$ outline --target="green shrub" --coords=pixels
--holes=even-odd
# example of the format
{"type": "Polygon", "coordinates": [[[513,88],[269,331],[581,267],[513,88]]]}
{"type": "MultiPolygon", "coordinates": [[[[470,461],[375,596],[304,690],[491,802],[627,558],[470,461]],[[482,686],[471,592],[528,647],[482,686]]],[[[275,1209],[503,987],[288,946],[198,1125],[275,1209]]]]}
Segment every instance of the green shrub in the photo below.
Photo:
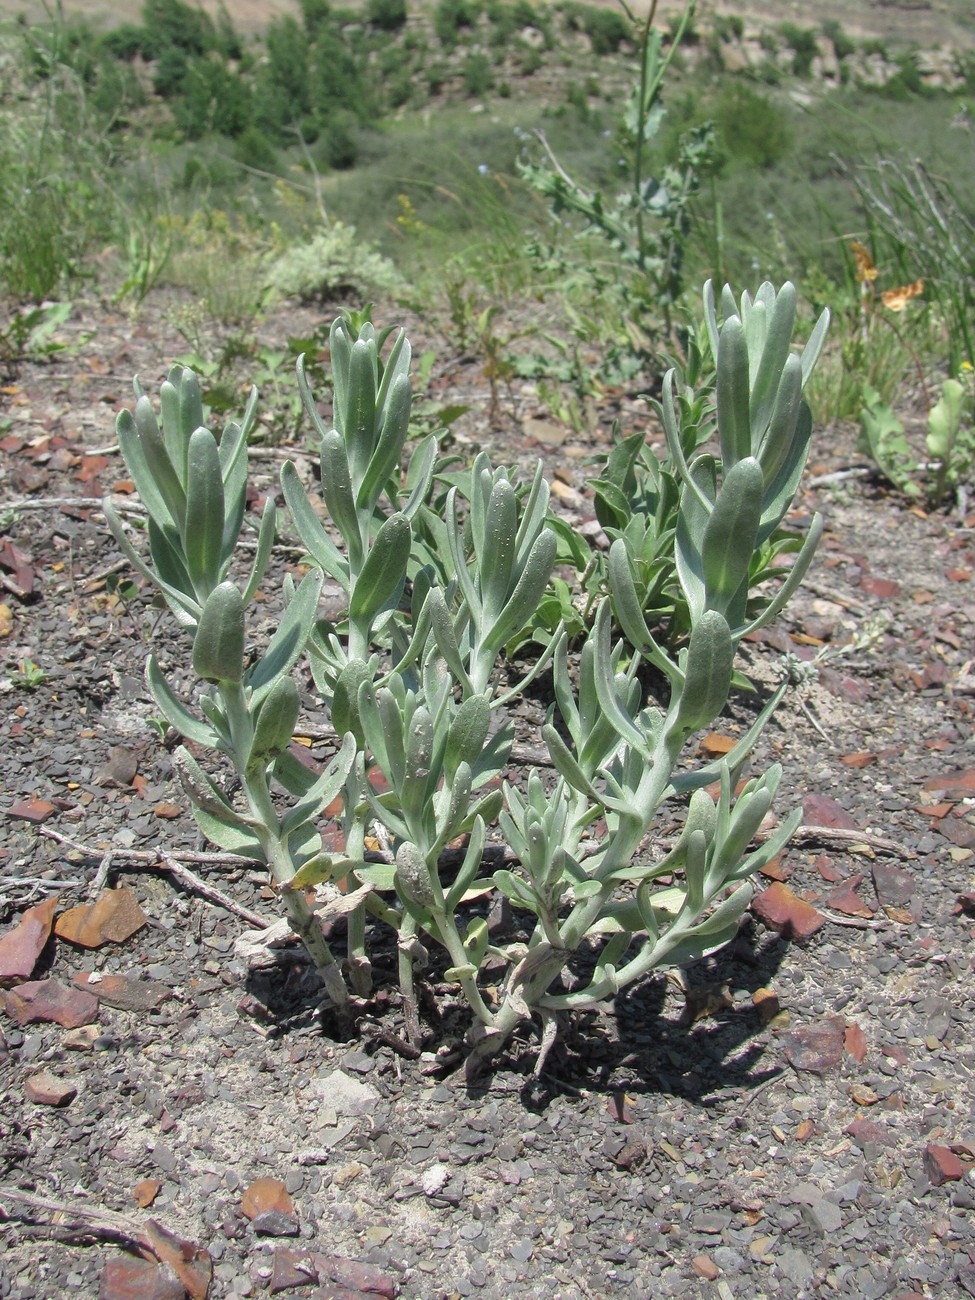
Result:
{"type": "Polygon", "coordinates": [[[465,93],[471,98],[481,98],[491,90],[494,84],[494,78],[490,62],[485,54],[479,51],[474,51],[466,59],[461,70],[462,83],[465,93]]]}
{"type": "Polygon", "coordinates": [[[786,23],[781,26],[780,31],[786,46],[793,51],[791,70],[795,76],[805,78],[810,75],[814,59],[819,55],[819,49],[816,32],[809,28],[802,28],[792,23],[786,23]]]}
{"type": "Polygon", "coordinates": [[[335,170],[347,170],[354,167],[359,157],[359,144],[356,129],[357,124],[353,115],[345,110],[339,110],[331,113],[326,120],[317,145],[319,156],[326,167],[335,170]]]}
{"type": "Polygon", "coordinates": [[[101,37],[100,46],[106,55],[114,59],[132,61],[144,51],[147,37],[144,29],[133,23],[124,23],[101,37]]]}
{"type": "Polygon", "coordinates": [[[774,103],[765,95],[744,83],[735,81],[726,85],[718,96],[714,111],[714,117],[722,155],[734,163],[766,169],[775,165],[789,152],[793,137],[790,117],[781,104],[774,103]]]}
{"type": "Polygon", "coordinates": [[[202,8],[198,8],[179,0],[145,0],[142,11],[144,35],[141,50],[147,59],[156,60],[162,57],[165,51],[174,48],[182,50],[187,54],[201,55],[217,47],[216,32],[212,21],[202,8]]]}
{"type": "Polygon", "coordinates": [[[278,153],[274,143],[260,127],[250,124],[244,129],[235,143],[234,155],[237,160],[246,166],[264,171],[271,171],[276,167],[278,160],[278,153]]]}
{"type": "Polygon", "coordinates": [[[156,94],[166,100],[174,100],[182,93],[189,66],[189,59],[185,50],[177,46],[169,46],[164,49],[154,63],[152,75],[153,88],[156,94]]]}
{"type": "Polygon", "coordinates": [[[616,53],[624,42],[629,41],[632,34],[630,25],[623,14],[614,9],[604,9],[585,5],[583,12],[583,30],[589,36],[593,53],[599,55],[605,55],[616,53]]]}
{"type": "Polygon", "coordinates": [[[250,88],[237,74],[215,59],[193,59],[188,65],[179,96],[172,101],[173,118],[185,139],[198,140],[211,133],[233,138],[240,136],[252,122],[253,114],[250,88]]]}
{"type": "Polygon", "coordinates": [[[856,43],[845,31],[839,21],[828,19],[822,22],[821,27],[822,34],[831,42],[836,59],[841,62],[856,52],[856,43]]]}
{"type": "Polygon", "coordinates": [[[383,31],[392,32],[400,30],[407,23],[407,11],[406,0],[368,0],[366,11],[366,16],[369,23],[383,31]]]}
{"type": "Polygon", "coordinates": [[[444,46],[452,48],[458,43],[460,29],[471,28],[477,20],[477,9],[467,0],[439,0],[434,12],[434,26],[437,37],[444,46]]]}

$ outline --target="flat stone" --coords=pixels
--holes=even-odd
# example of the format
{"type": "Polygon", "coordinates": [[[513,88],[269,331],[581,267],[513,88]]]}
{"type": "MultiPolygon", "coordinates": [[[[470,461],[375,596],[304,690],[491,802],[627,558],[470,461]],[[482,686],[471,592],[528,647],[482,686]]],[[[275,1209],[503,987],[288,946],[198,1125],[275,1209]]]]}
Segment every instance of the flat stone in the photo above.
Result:
{"type": "Polygon", "coordinates": [[[788,1247],[774,1260],[780,1272],[797,1287],[807,1287],[813,1283],[815,1276],[815,1271],[808,1257],[803,1251],[788,1247]]]}
{"type": "Polygon", "coordinates": [[[25,1081],[24,1090],[26,1098],[35,1104],[59,1108],[68,1105],[77,1095],[77,1088],[74,1084],[59,1078],[46,1069],[28,1077],[25,1081]]]}
{"type": "Polygon", "coordinates": [[[782,882],[776,882],[754,897],[751,904],[751,910],[769,929],[787,939],[804,945],[825,923],[825,917],[811,904],[801,899],[782,882]]]}
{"type": "Polygon", "coordinates": [[[173,995],[169,986],[159,981],[116,975],[104,975],[88,972],[80,972],[73,976],[73,981],[76,986],[95,995],[98,1001],[116,1009],[143,1012],[155,1009],[163,1001],[173,995]]]}
{"type": "Polygon", "coordinates": [[[185,1300],[186,1289],[170,1266],[144,1260],[121,1257],[107,1261],[102,1272],[99,1291],[99,1300],[185,1300]]]}
{"type": "Polygon", "coordinates": [[[965,1168],[958,1156],[948,1148],[937,1144],[930,1143],[925,1146],[923,1158],[924,1170],[932,1186],[941,1186],[946,1182],[960,1179],[964,1176],[965,1168]]]}
{"type": "Polygon", "coordinates": [[[842,1016],[832,1016],[816,1024],[799,1028],[784,1035],[786,1057],[795,1070],[813,1073],[821,1077],[839,1066],[843,1057],[846,1022],[842,1016]]]}
{"type": "Polygon", "coordinates": [[[367,1083],[353,1078],[340,1069],[335,1069],[329,1073],[310,1082],[305,1092],[306,1097],[326,1105],[338,1116],[349,1116],[362,1114],[372,1109],[379,1098],[379,1093],[367,1083]]]}
{"type": "Polygon", "coordinates": [[[878,860],[872,866],[872,877],[877,896],[882,904],[897,907],[904,907],[911,903],[916,896],[917,884],[913,874],[904,869],[878,860]]]}
{"type": "Polygon", "coordinates": [[[90,994],[63,984],[59,980],[51,979],[26,982],[3,994],[6,1012],[21,1026],[33,1023],[56,1023],[67,1029],[75,1029],[91,1023],[98,1017],[98,1000],[90,994]]]}
{"type": "Polygon", "coordinates": [[[861,1150],[869,1143],[876,1143],[890,1147],[896,1146],[896,1141],[886,1127],[865,1118],[857,1118],[844,1128],[843,1132],[852,1137],[854,1142],[861,1150]]]}

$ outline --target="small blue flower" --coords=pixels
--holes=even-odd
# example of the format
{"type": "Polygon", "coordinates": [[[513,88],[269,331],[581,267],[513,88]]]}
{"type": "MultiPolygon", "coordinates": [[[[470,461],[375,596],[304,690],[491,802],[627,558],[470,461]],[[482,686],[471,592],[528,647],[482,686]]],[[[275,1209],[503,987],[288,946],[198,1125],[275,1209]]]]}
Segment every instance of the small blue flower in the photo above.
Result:
{"type": "Polygon", "coordinates": [[[482,163],[478,165],[478,170],[479,174],[484,175],[489,174],[489,168],[487,164],[482,163]]]}

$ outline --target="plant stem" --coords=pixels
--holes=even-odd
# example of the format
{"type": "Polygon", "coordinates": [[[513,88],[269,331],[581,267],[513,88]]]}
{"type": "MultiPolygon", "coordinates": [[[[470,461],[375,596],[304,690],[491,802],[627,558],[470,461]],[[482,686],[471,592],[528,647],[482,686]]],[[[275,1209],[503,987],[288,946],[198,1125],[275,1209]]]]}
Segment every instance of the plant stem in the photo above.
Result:
{"type": "Polygon", "coordinates": [[[218,689],[226,712],[234,749],[233,758],[241,779],[243,791],[251,814],[260,825],[254,830],[260,840],[270,875],[279,888],[291,927],[301,940],[320,975],[330,998],[337,1008],[344,1012],[348,1006],[348,992],[338,964],[326,941],[320,924],[302,891],[288,888],[296,869],[287,845],[281,838],[280,822],[275,812],[267,782],[266,770],[262,768],[252,773],[247,770],[248,758],[253,736],[253,727],[241,684],[234,682],[221,682],[218,689]]]}

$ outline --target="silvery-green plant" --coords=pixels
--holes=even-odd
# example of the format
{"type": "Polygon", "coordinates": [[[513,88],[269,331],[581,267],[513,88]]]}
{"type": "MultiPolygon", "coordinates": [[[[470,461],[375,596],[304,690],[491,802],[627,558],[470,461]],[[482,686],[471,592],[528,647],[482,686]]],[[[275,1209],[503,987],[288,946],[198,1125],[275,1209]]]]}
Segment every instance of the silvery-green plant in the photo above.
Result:
{"type": "Polygon", "coordinates": [[[321,439],[322,493],[332,530],[320,523],[291,465],[282,473],[286,502],[314,567],[297,588],[287,580],[283,618],[262,657],[245,664],[245,610],[265,570],[274,528],[273,505],[266,510],[249,579],[242,591],[228,575],[243,517],[245,421],[217,441],[205,430],[194,376],[177,371],[162,396],[163,429],[139,389],[135,414],[119,417],[120,443],[150,516],[150,563],[134,550],[109,506],[106,514],[123,548],[193,634],[192,667],[205,684],[200,718],[187,709],[151,659],[149,681],[165,717],[196,745],[219,749],[233,761],[242,795],[232,802],[185,749],[175,763],[207,838],[269,864],[296,932],[305,940],[337,1004],[347,1001],[346,985],[302,891],[334,878],[368,897],[349,912],[348,965],[354,990],[364,996],[370,987],[364,908],[396,930],[407,1026],[419,1036],[414,971],[438,946],[474,1017],[467,1068],[474,1070],[503,1047],[518,1026],[538,1015],[550,1045],[559,1013],[602,1001],[661,964],[690,961],[727,943],[752,893],[747,878],[778,850],[795,828],[795,813],[755,850],[749,847],[782,778],[777,766],[738,789],[745,765],[785,686],[780,687],[729,755],[694,771],[683,763],[693,733],[714,723],[732,690],[737,642],[785,605],[809,564],[821,525],[816,519],[790,573],[756,617],[745,609],[756,556],[789,510],[807,454],[811,422],[800,391],[826,331],[823,319],[800,358],[791,353],[794,293],[789,285],[735,301],[725,291],[721,326],[708,291],[708,328],[716,361],[714,399],[720,456],[699,450],[700,405],[674,401],[672,374],[665,381],[662,408],[679,491],[672,566],[688,616],[688,635],[675,645],[659,646],[647,625],[624,537],[615,538],[607,564],[608,586],[576,664],[558,633],[522,682],[509,688],[499,669],[504,647],[521,636],[550,579],[557,550],[541,468],[523,491],[483,455],[452,485],[439,520],[428,505],[437,449],[428,438],[408,458],[409,344],[401,333],[383,361],[384,335],[346,320],[332,328],[335,398],[330,428],[321,420],[299,365],[299,389],[321,439]],[[551,657],[556,700],[543,733],[555,775],[497,789],[513,737],[505,705],[551,657]],[[315,781],[286,751],[299,706],[291,671],[304,650],[341,745],[332,765],[315,781]],[[536,920],[527,944],[492,934],[475,901],[495,889],[536,920]],[[689,799],[685,829],[669,852],[643,848],[664,803],[689,799]],[[325,804],[341,793],[342,855],[323,854],[316,823],[325,804]],[[518,865],[485,874],[485,848],[491,830],[501,833],[518,865]],[[339,588],[345,612],[320,621],[317,604],[325,581],[339,588]],[[643,696],[640,664],[652,664],[665,684],[666,702],[643,696]],[[574,958],[594,946],[599,949],[593,975],[572,986],[574,958]],[[466,835],[459,870],[443,872],[443,851],[466,835]],[[386,852],[366,854],[370,832],[386,852]]]}
{"type": "Polygon", "coordinates": [[[702,372],[699,360],[692,366],[696,389],[673,367],[665,374],[659,410],[666,435],[666,458],[660,463],[637,434],[620,442],[608,459],[604,473],[594,484],[612,542],[604,577],[618,620],[635,647],[645,649],[655,636],[672,643],[687,635],[706,607],[719,609],[726,615],[737,639],[770,621],[783,608],[805,574],[821,534],[822,522],[817,516],[804,542],[780,526],[792,504],[807,459],[813,420],[802,393],[821,353],[830,315],[823,312],[800,355],[793,351],[797,292],[788,281],[777,291],[768,282],[736,303],[728,287],[721,294],[723,320],[719,323],[711,282],[705,286],[706,347],[713,359],[714,372],[702,372]],[[707,605],[704,595],[705,566],[711,586],[707,605]],[[785,578],[775,595],[766,584],[785,578]],[[788,569],[782,561],[791,553],[796,557],[788,569]]]}
{"type": "Polygon", "coordinates": [[[247,481],[246,441],[257,403],[253,390],[243,422],[226,424],[219,439],[205,426],[198,377],[190,370],[176,366],[160,390],[161,423],[137,380],[135,411],[122,410],[116,423],[120,449],[148,515],[148,559],[137,552],[108,500],[103,507],[112,532],[128,559],[159,591],[192,640],[191,665],[204,690],[198,701],[201,717],[183,703],[151,653],[146,668],[148,686],[163,716],[192,745],[221,751],[232,763],[240,783],[244,807],[233,804],[184,745],[175,750],[174,767],[201,830],[213,844],[265,863],[281,893],[287,916],[321,973],[332,1001],[342,1008],[348,1000],[344,979],[302,890],[292,885],[297,872],[321,856],[322,845],[316,822],[323,808],[338,794],[354,761],[355,741],[348,736],[333,763],[314,781],[288,752],[301,702],[290,672],[305,649],[315,617],[323,578],[316,570],[308,573],[297,588],[287,583],[282,617],[262,656],[245,664],[246,610],[265,574],[275,533],[276,510],[269,498],[259,525],[255,556],[243,589],[228,576],[237,549],[244,517],[247,481]],[[294,797],[290,807],[280,817],[271,796],[274,782],[294,797]]]}

